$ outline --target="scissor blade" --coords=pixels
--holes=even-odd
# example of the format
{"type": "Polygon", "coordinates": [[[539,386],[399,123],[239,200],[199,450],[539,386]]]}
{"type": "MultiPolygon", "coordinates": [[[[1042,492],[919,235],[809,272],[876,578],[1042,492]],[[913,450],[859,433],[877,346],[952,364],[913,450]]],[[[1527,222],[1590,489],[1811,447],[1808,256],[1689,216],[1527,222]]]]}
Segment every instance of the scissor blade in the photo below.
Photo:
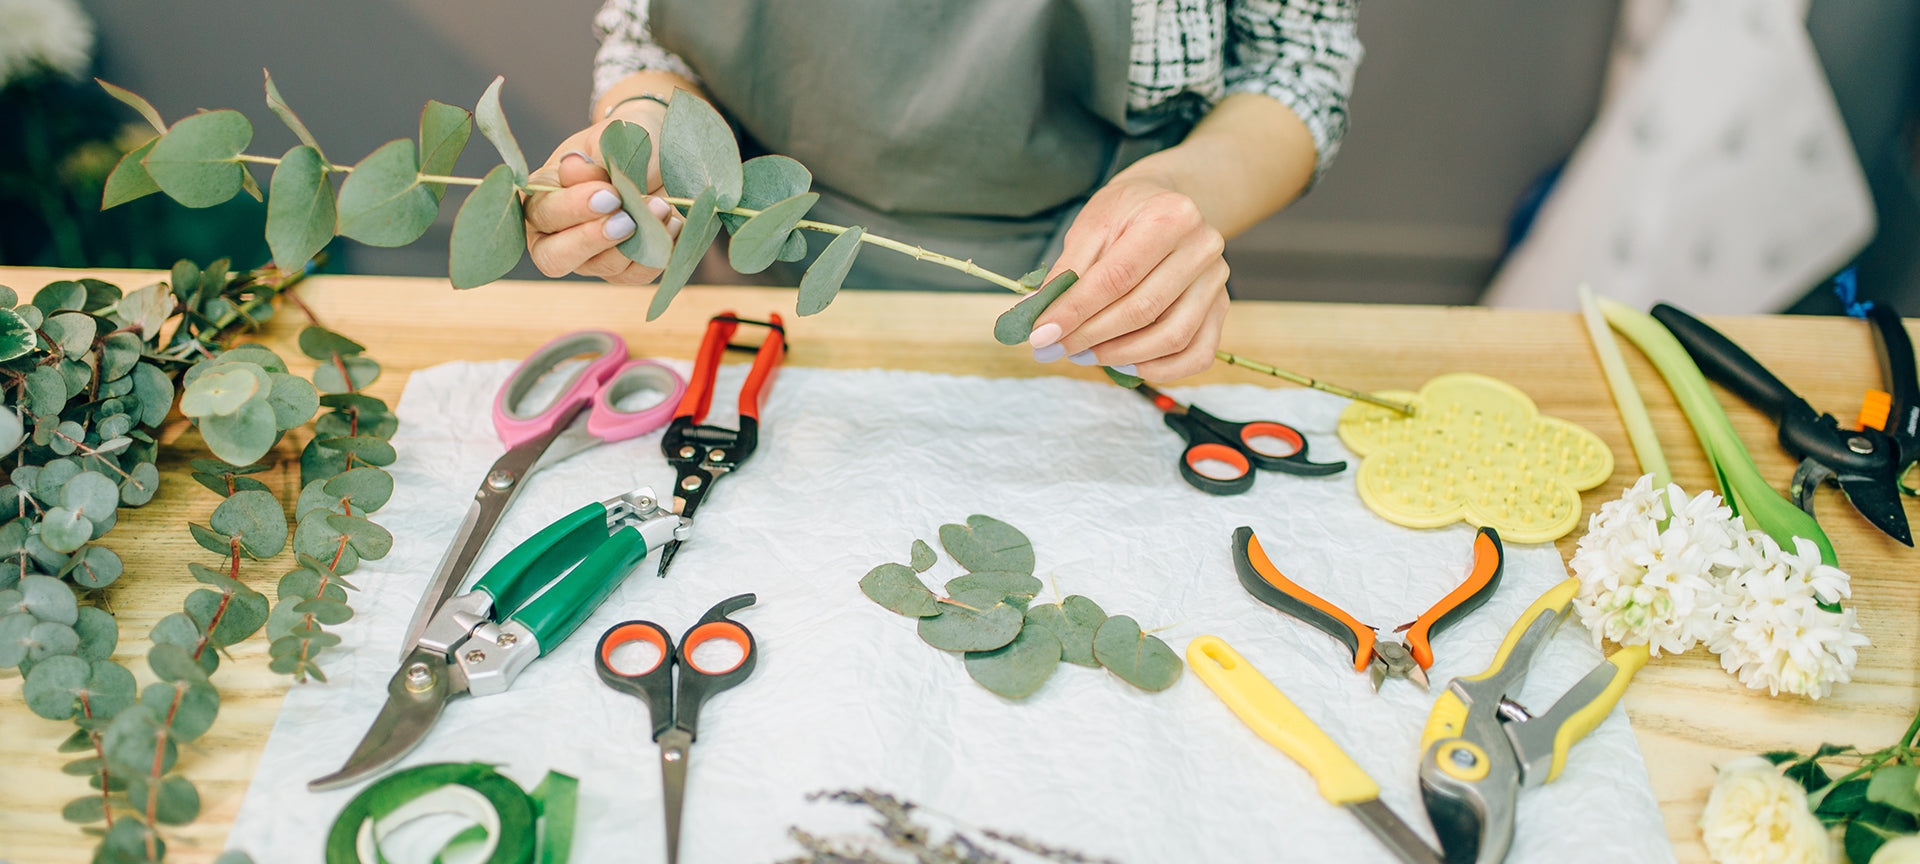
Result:
{"type": "Polygon", "coordinates": [[[421,650],[413,652],[390,679],[387,701],[360,743],[339,770],[309,782],[309,791],[322,791],[353,783],[390,766],[406,755],[421,741],[437,719],[453,689],[445,657],[421,650]]]}
{"type": "Polygon", "coordinates": [[[674,727],[663,733],[657,738],[661,751],[661,761],[668,864],[676,864],[689,751],[693,738],[685,731],[674,727]]]}
{"type": "Polygon", "coordinates": [[[402,664],[415,648],[428,623],[439,609],[459,589],[472,566],[484,549],[494,527],[524,486],[524,481],[553,441],[568,425],[563,424],[548,433],[509,450],[494,462],[482,479],[467,513],[421,598],[400,647],[402,664]]]}
{"type": "Polygon", "coordinates": [[[1871,523],[1881,531],[1908,546],[1914,545],[1897,485],[1889,478],[1841,474],[1837,481],[1855,508],[1871,523]]]}
{"type": "Polygon", "coordinates": [[[1441,858],[1395,813],[1376,797],[1348,805],[1348,809],[1401,861],[1407,864],[1442,864],[1441,858]]]}

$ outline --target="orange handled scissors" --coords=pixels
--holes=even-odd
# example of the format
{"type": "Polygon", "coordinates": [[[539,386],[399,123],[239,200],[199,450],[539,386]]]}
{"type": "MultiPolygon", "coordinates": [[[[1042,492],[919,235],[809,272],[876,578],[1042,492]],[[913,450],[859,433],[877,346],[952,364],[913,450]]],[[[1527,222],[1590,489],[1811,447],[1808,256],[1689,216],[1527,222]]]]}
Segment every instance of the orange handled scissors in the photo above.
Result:
{"type": "Polygon", "coordinates": [[[660,745],[668,863],[677,862],[680,825],[690,747],[697,738],[698,715],[707,698],[738,685],[752,673],[757,655],[752,633],[726,616],[757,601],[752,593],[731,597],[709,609],[676,645],[666,630],[654,622],[638,620],[616,624],[602,635],[595,653],[596,668],[601,680],[614,690],[641,698],[649,708],[653,739],[660,745]],[[613,664],[613,654],[620,646],[643,641],[658,649],[658,658],[650,667],[635,673],[620,673],[613,664]],[[741,655],[724,669],[703,669],[692,660],[693,652],[702,644],[715,639],[735,643],[741,655]]]}
{"type": "Polygon", "coordinates": [[[1312,462],[1307,455],[1308,443],[1295,428],[1272,420],[1233,422],[1220,419],[1195,406],[1183,404],[1143,382],[1132,388],[1162,411],[1164,423],[1180,435],[1186,445],[1178,466],[1181,476],[1196,489],[1216,495],[1233,495],[1248,492],[1254,481],[1253,469],[1272,470],[1303,476],[1325,476],[1345,470],[1346,462],[1312,462]]]}
{"type": "Polygon", "coordinates": [[[1434,661],[1430,640],[1486,602],[1499,585],[1503,564],[1503,548],[1496,529],[1482,526],[1474,542],[1474,563],[1464,582],[1413,621],[1392,631],[1401,638],[1380,638],[1375,629],[1358,621],[1339,607],[1286,578],[1270,560],[1249,527],[1239,527],[1233,534],[1233,555],[1242,586],[1257,599],[1336,638],[1352,652],[1355,671],[1368,671],[1376,692],[1386,676],[1407,678],[1424,688],[1428,686],[1426,671],[1434,661]]]}

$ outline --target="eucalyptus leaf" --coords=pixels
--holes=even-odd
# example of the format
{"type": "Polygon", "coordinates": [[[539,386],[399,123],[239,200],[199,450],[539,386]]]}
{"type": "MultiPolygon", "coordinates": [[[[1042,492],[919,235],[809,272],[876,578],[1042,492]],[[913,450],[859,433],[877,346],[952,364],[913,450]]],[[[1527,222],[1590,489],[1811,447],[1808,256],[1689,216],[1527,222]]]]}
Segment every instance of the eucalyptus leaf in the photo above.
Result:
{"type": "Polygon", "coordinates": [[[670,101],[662,125],[659,162],[664,186],[673,197],[692,199],[708,189],[714,190],[716,207],[730,210],[739,204],[743,190],[743,175],[737,140],[731,128],[710,104],[685,91],[678,91],[670,101]]]}
{"type": "Polygon", "coordinates": [[[142,161],[148,173],[161,190],[178,202],[192,208],[210,207],[227,201],[243,188],[245,171],[236,158],[252,140],[252,126],[243,115],[231,109],[199,113],[179,120],[158,140],[142,161]]]}
{"type": "Polygon", "coordinates": [[[136,682],[132,672],[119,664],[106,659],[89,660],[89,677],[83,692],[86,698],[86,712],[92,717],[98,719],[110,719],[136,702],[136,682]]]}
{"type": "Polygon", "coordinates": [[[74,280],[60,280],[46,285],[32,297],[32,306],[48,316],[64,310],[80,310],[85,306],[87,293],[84,284],[74,280]]]}
{"type": "Polygon", "coordinates": [[[1115,384],[1129,389],[1139,387],[1146,380],[1138,376],[1119,372],[1111,367],[1103,366],[1102,370],[1115,384]]]}
{"type": "Polygon", "coordinates": [[[255,178],[246,166],[242,165],[240,174],[242,190],[257,202],[264,203],[265,197],[255,178]]]}
{"type": "Polygon", "coordinates": [[[1030,575],[1034,569],[1035,558],[1031,543],[1025,535],[1008,524],[987,516],[975,514],[968,517],[965,525],[945,524],[939,528],[940,542],[952,558],[971,572],[1004,571],[1030,575]]]}
{"type": "Polygon", "coordinates": [[[166,844],[158,833],[136,819],[117,819],[105,833],[97,850],[95,860],[104,864],[157,864],[165,858],[166,844]]]}
{"type": "Polygon", "coordinates": [[[28,636],[29,645],[27,659],[37,663],[52,656],[76,655],[80,645],[79,637],[70,625],[43,620],[34,626],[28,636]]]}
{"type": "Polygon", "coordinates": [[[910,568],[917,572],[924,572],[937,562],[937,557],[930,546],[923,540],[916,539],[913,543],[910,550],[910,568]]]}
{"type": "Polygon", "coordinates": [[[318,446],[350,455],[356,460],[372,466],[389,466],[397,460],[397,452],[390,443],[380,438],[369,436],[355,436],[317,439],[318,446]]]}
{"type": "Polygon", "coordinates": [[[172,717],[168,730],[175,739],[183,742],[198,739],[210,728],[217,715],[220,703],[218,692],[204,677],[198,678],[184,677],[149,685],[140,693],[140,703],[160,718],[172,717]]]}
{"type": "Polygon", "coordinates": [[[93,521],[102,521],[111,513],[117,509],[120,499],[118,486],[112,479],[98,472],[82,471],[64,484],[61,494],[61,505],[72,510],[93,521]]]}
{"type": "Polygon", "coordinates": [[[38,537],[53,551],[70,555],[93,538],[94,524],[77,511],[63,507],[55,507],[47,510],[39,527],[38,537]]]}
{"type": "Polygon", "coordinates": [[[297,524],[292,545],[298,554],[307,555],[326,562],[337,572],[350,572],[358,567],[359,557],[351,544],[346,542],[346,535],[329,524],[328,519],[330,515],[324,511],[314,511],[301,518],[297,524]]]}
{"type": "Polygon", "coordinates": [[[377,361],[363,356],[340,357],[330,363],[323,363],[315,367],[313,375],[314,386],[321,392],[334,393],[357,391],[369,386],[380,376],[381,368],[377,361]],[[346,370],[343,377],[342,366],[346,370]]]}
{"type": "Polygon", "coordinates": [[[772,265],[783,249],[790,233],[819,199],[819,193],[807,192],[778,202],[764,209],[749,219],[735,232],[728,249],[729,263],[738,272],[745,274],[759,273],[772,265]]]}
{"type": "Polygon", "coordinates": [[[501,108],[500,94],[505,78],[497,76],[490,84],[477,103],[474,113],[475,120],[481,132],[494,146],[508,167],[512,169],[515,180],[523,185],[529,178],[528,163],[510,129],[506,116],[501,108]]]}
{"type": "Polygon", "coordinates": [[[265,233],[276,266],[290,272],[298,272],[333,238],[337,220],[337,206],[333,186],[328,178],[324,158],[316,148],[310,145],[294,147],[285,153],[272,175],[265,233]]]}
{"type": "Polygon", "coordinates": [[[142,812],[152,809],[156,823],[175,825],[186,824],[199,814],[199,798],[191,783],[179,775],[161,777],[129,772],[126,776],[128,783],[127,793],[130,804],[142,812]]]}
{"type": "Polygon", "coordinates": [[[64,375],[57,368],[42,366],[27,374],[25,381],[31,414],[41,418],[57,417],[72,394],[64,375]]]}
{"type": "Polygon", "coordinates": [[[62,820],[80,824],[86,824],[103,820],[106,814],[105,799],[100,795],[87,795],[73,800],[64,805],[61,812],[62,820]]]}
{"type": "Polygon", "coordinates": [[[308,357],[319,362],[330,363],[336,354],[342,357],[351,357],[365,352],[365,346],[349,338],[323,327],[316,325],[311,325],[302,329],[297,338],[300,349],[308,357]]]}
{"type": "Polygon", "coordinates": [[[347,536],[349,543],[363,560],[376,560],[385,556],[391,548],[393,540],[391,533],[386,529],[366,519],[349,515],[329,515],[325,517],[328,525],[347,536]]]}
{"type": "Polygon", "coordinates": [[[245,585],[226,573],[196,562],[188,562],[188,570],[197,582],[208,585],[222,593],[236,593],[241,591],[248,590],[245,585]]]}
{"type": "Polygon", "coordinates": [[[77,713],[78,692],[84,689],[91,674],[89,662],[73,655],[56,655],[36,663],[26,675],[21,693],[29,709],[39,716],[53,720],[67,720],[77,713]]]}
{"type": "MultiPolygon", "coordinates": [[[[72,569],[69,575],[77,585],[90,589],[103,588],[117,580],[124,571],[123,561],[113,550],[100,546],[88,546],[76,552],[70,562],[72,569]]],[[[84,614],[92,607],[84,607],[80,610],[84,614]]]]}
{"type": "MultiPolygon", "coordinates": [[[[62,773],[72,776],[88,776],[99,773],[105,768],[104,762],[98,757],[90,757],[67,763],[61,767],[62,773]]],[[[83,729],[80,734],[85,734],[83,729]]]]}
{"type": "Polygon", "coordinates": [[[317,510],[327,513],[345,513],[344,503],[341,498],[330,495],[325,490],[327,480],[322,479],[308,483],[302,490],[296,502],[295,511],[296,522],[304,521],[310,513],[317,510]]]}
{"type": "Polygon", "coordinates": [[[31,636],[32,631],[40,622],[33,616],[25,612],[13,612],[0,615],[0,669],[17,667],[27,656],[33,644],[31,636]]]}
{"type": "Polygon", "coordinates": [[[316,139],[283,98],[268,72],[263,69],[265,96],[268,107],[298,138],[306,146],[319,156],[322,150],[316,139]]]}
{"type": "MultiPolygon", "coordinates": [[[[89,661],[103,661],[109,659],[117,646],[118,628],[117,621],[111,613],[93,606],[78,608],[78,616],[73,627],[81,642],[75,655],[89,661]]],[[[110,550],[99,549],[110,554],[110,550]]]]}
{"type": "Polygon", "coordinates": [[[103,189],[101,209],[106,210],[125,203],[160,191],[159,185],[155,182],[143,162],[160,139],[156,137],[123,155],[108,176],[103,189]]]}
{"type": "Polygon", "coordinates": [[[1020,609],[1005,602],[1003,595],[993,591],[972,591],[939,602],[940,614],[921,618],[918,627],[919,636],[933,647],[956,652],[993,650],[1012,642],[1022,628],[1023,615],[1020,609]]]}
{"type": "Polygon", "coordinates": [[[279,435],[272,408],[264,398],[247,402],[237,413],[227,416],[218,415],[202,417],[198,424],[203,438],[215,456],[234,464],[247,464],[258,460],[268,452],[279,435]]]}
{"type": "Polygon", "coordinates": [[[398,139],[385,144],[356,165],[341,186],[337,202],[339,234],[372,246],[395,247],[407,245],[421,237],[437,217],[439,201],[419,180],[419,163],[413,139],[398,139]]]}
{"type": "Polygon", "coordinates": [[[940,614],[941,610],[936,597],[921,581],[911,568],[895,563],[885,563],[874,568],[860,580],[860,588],[867,597],[883,607],[900,614],[912,617],[922,617],[940,614]]]}
{"type": "Polygon", "coordinates": [[[996,340],[1005,345],[1016,345],[1027,341],[1039,316],[1063,293],[1077,281],[1077,275],[1071,270],[1061,273],[1042,288],[1029,295],[1000,315],[996,321],[994,333],[996,340]]]}
{"type": "Polygon", "coordinates": [[[208,681],[207,672],[191,655],[187,649],[179,644],[157,643],[149,651],[147,657],[150,669],[164,682],[185,681],[191,683],[204,683],[208,681]]]}
{"type": "Polygon", "coordinates": [[[68,459],[56,459],[43,465],[35,480],[35,491],[38,497],[46,501],[58,501],[60,493],[66,483],[84,471],[76,460],[68,459]]]}
{"type": "Polygon", "coordinates": [[[277,498],[267,491],[246,490],[231,495],[215,509],[210,518],[210,528],[229,537],[238,537],[241,549],[254,559],[271,558],[285,548],[289,533],[286,517],[277,498]]]}
{"type": "Polygon", "coordinates": [[[1054,672],[1062,658],[1062,645],[1049,629],[1038,627],[1023,627],[1011,643],[998,649],[968,652],[964,657],[964,665],[970,677],[987,689],[1007,699],[1021,699],[1035,692],[1054,672]]]}
{"type": "Polygon", "coordinates": [[[319,395],[313,384],[295,375],[277,372],[269,374],[271,386],[267,396],[268,403],[273,410],[276,426],[283,430],[296,428],[308,422],[319,409],[319,395]]]}
{"type": "Polygon", "coordinates": [[[11,454],[25,439],[25,430],[23,422],[19,415],[10,408],[0,408],[0,456],[11,454]]]}
{"type": "Polygon", "coordinates": [[[142,462],[137,464],[128,472],[129,476],[120,483],[120,495],[122,504],[132,507],[142,506],[149,502],[158,491],[160,478],[157,466],[150,462],[142,462]]]}
{"type": "Polygon", "coordinates": [[[326,597],[318,597],[299,602],[294,610],[304,615],[311,615],[321,623],[329,626],[343,623],[352,617],[352,610],[345,603],[326,597]]]}
{"type": "Polygon", "coordinates": [[[85,429],[76,422],[70,421],[62,421],[55,428],[55,432],[49,443],[50,448],[57,454],[64,456],[73,454],[86,435],[85,429]]]}
{"type": "Polygon", "coordinates": [[[394,488],[394,479],[390,474],[377,468],[367,467],[349,470],[326,481],[323,488],[328,498],[336,500],[346,500],[352,507],[364,512],[378,510],[391,498],[394,488]]]}
{"type": "Polygon", "coordinates": [[[101,340],[99,378],[108,385],[104,391],[109,396],[119,396],[131,391],[132,382],[124,378],[139,361],[143,346],[140,336],[130,332],[116,332],[106,336],[101,340]],[[125,381],[125,390],[112,385],[125,381]]]}
{"type": "Polygon", "coordinates": [[[120,712],[104,734],[102,744],[109,765],[120,769],[129,776],[143,776],[156,769],[162,773],[171,768],[177,756],[177,749],[164,729],[161,719],[149,705],[138,704],[120,712]]]}
{"type": "Polygon", "coordinates": [[[1158,637],[1144,634],[1134,618],[1122,615],[1109,618],[1100,626],[1094,642],[1094,653],[1099,662],[1123,680],[1144,690],[1161,691],[1171,686],[1180,676],[1183,665],[1177,654],[1158,637]]]}
{"type": "MultiPolygon", "coordinates": [[[[793,158],[772,153],[747,160],[742,167],[743,184],[739,208],[763,210],[775,203],[809,191],[812,179],[811,172],[793,158]]],[[[731,213],[722,213],[720,217],[728,232],[737,232],[749,217],[731,213]]],[[[782,260],[798,260],[783,257],[782,260]]]]}
{"type": "Polygon", "coordinates": [[[452,285],[457,289],[477,287],[504,277],[518,264],[527,248],[523,207],[512,170],[503,164],[489,171],[479,187],[470,193],[456,215],[450,239],[449,272],[452,285]]]}
{"type": "Polygon", "coordinates": [[[214,366],[234,364],[245,364],[256,367],[266,373],[283,373],[289,371],[281,358],[270,349],[257,343],[245,343],[222,352],[213,361],[214,366]]]}
{"type": "Polygon", "coordinates": [[[10,360],[25,355],[36,347],[37,341],[36,335],[19,313],[10,308],[0,309],[0,361],[10,360]]]}
{"type": "Polygon", "coordinates": [[[232,554],[232,542],[228,536],[195,523],[189,522],[188,527],[190,535],[202,548],[219,555],[225,556],[232,554]]]}
{"type": "MultiPolygon", "coordinates": [[[[78,729],[57,747],[58,752],[67,753],[89,751],[93,749],[92,735],[87,729],[78,729]]],[[[87,761],[99,762],[98,758],[93,758],[87,761]]]]}
{"type": "Polygon", "coordinates": [[[186,612],[203,628],[211,625],[208,641],[218,646],[231,645],[243,640],[258,630],[265,622],[270,611],[270,604],[263,595],[250,589],[227,594],[206,589],[200,589],[191,593],[183,605],[186,612]]]}
{"type": "Polygon", "coordinates": [[[92,316],[82,312],[65,312],[49,316],[46,329],[60,333],[56,342],[61,351],[70,357],[77,358],[89,351],[97,333],[97,322],[92,316]]]}
{"type": "Polygon", "coordinates": [[[685,285],[717,236],[720,226],[716,218],[716,193],[711,187],[699,192],[688,213],[666,268],[662,274],[647,313],[647,320],[653,320],[663,313],[681,288],[685,285]]]}
{"type": "Polygon", "coordinates": [[[263,369],[258,376],[251,371],[259,367],[242,368],[236,363],[235,368],[228,370],[215,369],[198,377],[183,390],[180,402],[181,412],[190,418],[235,415],[256,396],[262,394],[261,380],[266,374],[263,369]]]}
{"type": "Polygon", "coordinates": [[[625,212],[635,222],[636,230],[616,247],[629,259],[651,269],[664,270],[669,262],[673,247],[673,239],[659,219],[655,218],[646,205],[651,142],[644,127],[624,121],[615,121],[603,131],[600,144],[602,160],[625,212]]]}
{"type": "MultiPolygon", "coordinates": [[[[423,174],[443,176],[451,173],[459,156],[470,138],[472,129],[472,113],[463,108],[430,99],[423,108],[420,119],[420,153],[423,174]]],[[[438,200],[444,197],[446,183],[427,183],[428,188],[438,200]]]]}
{"type": "Polygon", "coordinates": [[[159,134],[166,134],[167,127],[158,111],[144,98],[128,90],[96,78],[95,82],[101,86],[107,93],[117,100],[135,109],[155,130],[159,134]]]}
{"type": "Polygon", "coordinates": [[[1101,665],[1095,656],[1094,642],[1100,627],[1108,618],[1095,602],[1081,595],[1071,595],[1059,604],[1044,604],[1031,606],[1026,612],[1026,625],[1030,628],[1037,625],[1051,630],[1062,645],[1062,660],[1079,665],[1096,668],[1101,665]]]}
{"type": "Polygon", "coordinates": [[[174,398],[173,384],[164,371],[150,364],[142,363],[135,366],[131,373],[134,383],[134,393],[140,404],[139,422],[145,426],[156,427],[163,423],[173,404],[174,398]]]}
{"type": "Polygon", "coordinates": [[[156,645],[169,644],[182,648],[208,675],[218,667],[218,651],[202,650],[200,643],[205,631],[193,618],[183,612],[170,614],[158,621],[150,633],[150,638],[156,645]]]}
{"type": "Polygon", "coordinates": [[[834,238],[804,273],[798,291],[796,310],[801,317],[814,314],[825,309],[834,299],[860,250],[863,229],[855,225],[834,238]]]}

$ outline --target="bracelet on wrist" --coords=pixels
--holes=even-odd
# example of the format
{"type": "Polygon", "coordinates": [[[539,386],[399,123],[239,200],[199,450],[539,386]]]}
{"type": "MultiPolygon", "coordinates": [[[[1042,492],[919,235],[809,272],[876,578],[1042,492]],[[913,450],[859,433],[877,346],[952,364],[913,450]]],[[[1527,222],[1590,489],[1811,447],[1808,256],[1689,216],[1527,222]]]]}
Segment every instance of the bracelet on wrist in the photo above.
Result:
{"type": "Polygon", "coordinates": [[[653,93],[643,93],[623,98],[607,107],[603,113],[602,119],[610,118],[620,107],[634,101],[650,101],[665,107],[669,104],[667,99],[653,93]]]}

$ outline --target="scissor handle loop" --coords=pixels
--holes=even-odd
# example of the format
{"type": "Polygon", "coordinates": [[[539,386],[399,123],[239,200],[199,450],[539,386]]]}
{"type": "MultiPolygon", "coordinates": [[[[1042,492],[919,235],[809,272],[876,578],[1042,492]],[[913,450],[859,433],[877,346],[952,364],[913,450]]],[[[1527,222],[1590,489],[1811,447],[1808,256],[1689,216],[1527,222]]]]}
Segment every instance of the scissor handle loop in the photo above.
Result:
{"type": "Polygon", "coordinates": [[[747,661],[752,649],[752,637],[742,626],[730,621],[723,621],[698,625],[686,635],[680,648],[681,658],[688,672],[713,677],[723,676],[737,669],[747,661]],[[701,666],[694,660],[694,652],[703,644],[716,639],[731,642],[741,649],[740,656],[724,667],[716,669],[708,669],[701,666]]]}
{"type": "Polygon", "coordinates": [[[655,739],[673,725],[674,705],[673,669],[675,653],[670,634],[653,621],[631,620],[611,626],[600,638],[595,654],[596,670],[603,683],[617,691],[640,698],[648,707],[652,724],[652,734],[655,739]],[[650,667],[636,673],[622,673],[612,665],[612,656],[617,649],[632,642],[646,642],[659,649],[658,656],[650,667]]]}
{"type": "Polygon", "coordinates": [[[698,351],[690,385],[673,416],[690,418],[693,423],[702,423],[710,408],[715,380],[722,354],[732,346],[729,341],[741,323],[766,327],[769,332],[755,352],[755,360],[737,398],[739,416],[756,418],[786,351],[782,320],[778,314],[770,313],[767,322],[740,318],[729,309],[711,318],[698,351]]]}
{"type": "Polygon", "coordinates": [[[627,346],[621,336],[604,330],[583,330],[564,334],[548,342],[519,364],[495,397],[492,414],[496,431],[509,449],[539,437],[571,421],[600,387],[627,359],[627,346]],[[521,404],[543,379],[567,361],[582,355],[592,355],[591,361],[571,372],[552,400],[530,407],[521,404]]]}
{"type": "Polygon", "coordinates": [[[1214,441],[1192,444],[1184,453],[1179,467],[1183,478],[1197,489],[1217,495],[1228,495],[1244,493],[1252,486],[1254,478],[1248,456],[1240,450],[1214,441]],[[1226,477],[1214,476],[1201,471],[1201,465],[1210,462],[1224,464],[1238,473],[1226,477]]]}
{"type": "Polygon", "coordinates": [[[705,701],[712,696],[738,685],[751,675],[757,659],[756,643],[751,631],[726,616],[755,602],[755,595],[749,593],[735,596],[716,604],[682,637],[677,657],[681,669],[673,724],[697,740],[698,715],[705,701]],[[741,658],[727,670],[708,672],[700,669],[691,662],[691,653],[699,644],[714,638],[724,638],[742,647],[741,658]]]}
{"type": "Polygon", "coordinates": [[[1238,437],[1251,459],[1258,461],[1264,459],[1280,460],[1302,452],[1306,446],[1304,438],[1298,431],[1287,425],[1273,421],[1254,421],[1238,424],[1238,437]],[[1284,449],[1274,450],[1261,443],[1269,439],[1280,441],[1284,449]]]}
{"type": "Polygon", "coordinates": [[[633,438],[660,428],[672,417],[687,388],[687,382],[672,368],[655,360],[639,359],[624,363],[594,394],[587,424],[589,434],[608,442],[633,438]],[[658,400],[639,408],[620,408],[620,403],[636,393],[648,390],[662,394],[658,400]]]}

